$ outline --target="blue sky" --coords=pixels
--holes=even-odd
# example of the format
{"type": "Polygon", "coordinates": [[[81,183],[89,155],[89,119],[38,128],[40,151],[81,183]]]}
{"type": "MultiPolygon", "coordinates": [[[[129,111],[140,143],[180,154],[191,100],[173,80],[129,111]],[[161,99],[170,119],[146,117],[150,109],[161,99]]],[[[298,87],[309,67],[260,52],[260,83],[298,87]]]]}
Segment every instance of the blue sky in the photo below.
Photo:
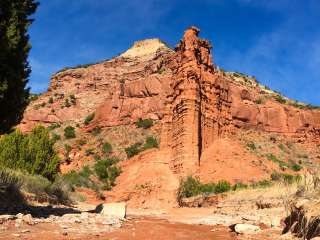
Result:
{"type": "Polygon", "coordinates": [[[67,0],[40,0],[40,5],[37,12],[34,16],[36,20],[30,29],[31,42],[33,47],[30,53],[29,60],[33,71],[31,75],[29,84],[33,92],[44,92],[47,88],[51,74],[64,67],[95,62],[112,57],[124,51],[131,46],[134,41],[147,38],[158,37],[173,47],[180,39],[184,31],[188,26],[195,25],[201,29],[201,37],[209,39],[213,44],[213,52],[214,62],[225,70],[242,72],[256,77],[262,83],[292,98],[320,106],[320,30],[319,26],[320,18],[320,0],[314,0],[67,0]]]}

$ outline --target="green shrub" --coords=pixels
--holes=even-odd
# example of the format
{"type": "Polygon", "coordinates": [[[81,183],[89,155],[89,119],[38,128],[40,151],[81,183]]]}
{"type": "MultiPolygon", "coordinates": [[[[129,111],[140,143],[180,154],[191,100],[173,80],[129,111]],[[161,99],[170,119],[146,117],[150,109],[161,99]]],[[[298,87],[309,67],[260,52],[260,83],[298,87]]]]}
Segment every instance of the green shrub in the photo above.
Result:
{"type": "Polygon", "coordinates": [[[153,120],[151,119],[141,119],[141,118],[136,122],[136,126],[139,128],[147,129],[153,126],[153,120]]]}
{"type": "Polygon", "coordinates": [[[302,166],[298,164],[295,164],[289,167],[292,169],[292,170],[297,172],[303,169],[303,167],[302,166]]]}
{"type": "Polygon", "coordinates": [[[92,113],[90,114],[85,118],[84,123],[85,125],[89,125],[90,122],[94,119],[95,115],[95,113],[92,113]]]}
{"type": "Polygon", "coordinates": [[[32,174],[36,174],[41,175],[51,180],[53,180],[57,172],[59,163],[59,159],[57,154],[54,149],[54,142],[49,136],[49,131],[45,127],[39,126],[34,128],[30,134],[23,134],[18,130],[11,133],[7,135],[3,135],[0,139],[0,166],[7,168],[14,169],[21,169],[26,171],[32,174]]]}
{"type": "Polygon", "coordinates": [[[48,101],[49,104],[52,104],[53,102],[53,98],[51,96],[48,101]]]}
{"type": "Polygon", "coordinates": [[[286,99],[285,99],[280,95],[276,95],[275,98],[276,101],[282,104],[285,104],[286,103],[286,99]]]}
{"type": "Polygon", "coordinates": [[[138,154],[139,152],[140,154],[140,148],[142,144],[140,143],[136,143],[132,145],[126,148],[125,147],[125,151],[126,153],[128,158],[130,158],[138,154]]]}
{"type": "Polygon", "coordinates": [[[247,146],[248,148],[254,151],[255,149],[256,151],[256,147],[255,143],[251,143],[253,142],[247,144],[247,146]]]}
{"type": "Polygon", "coordinates": [[[105,142],[102,147],[102,150],[104,154],[109,154],[112,150],[112,145],[110,143],[106,142],[105,142]]]}
{"type": "Polygon", "coordinates": [[[70,126],[67,126],[64,130],[64,135],[66,139],[71,139],[76,137],[75,131],[74,127],[70,126]]]}
{"type": "Polygon", "coordinates": [[[67,108],[71,107],[71,105],[68,98],[65,99],[64,107],[68,107],[67,108]]]}
{"type": "Polygon", "coordinates": [[[199,180],[190,176],[187,177],[187,178],[180,181],[180,185],[178,190],[178,194],[177,199],[178,197],[178,202],[180,202],[182,198],[187,198],[198,195],[200,192],[200,188],[201,184],[199,180]]]}
{"type": "Polygon", "coordinates": [[[0,203],[2,206],[9,205],[19,204],[23,203],[23,197],[20,190],[22,183],[16,176],[7,171],[3,169],[0,169],[0,203]]]}
{"type": "Polygon", "coordinates": [[[146,141],[142,148],[142,151],[145,150],[153,148],[158,148],[159,146],[158,142],[156,138],[152,136],[148,136],[146,139],[146,141]]]}
{"type": "Polygon", "coordinates": [[[55,143],[60,140],[61,140],[61,136],[59,134],[53,133],[52,134],[52,141],[55,143]]]}
{"type": "Polygon", "coordinates": [[[231,186],[230,183],[224,180],[221,180],[216,184],[215,189],[215,193],[221,193],[226,192],[231,190],[231,186]]]}
{"type": "Polygon", "coordinates": [[[115,158],[109,158],[107,159],[101,160],[97,162],[94,166],[94,169],[96,174],[100,180],[105,182],[106,186],[109,186],[105,188],[108,189],[112,186],[113,186],[116,179],[120,174],[121,173],[121,169],[114,164],[118,163],[119,159],[115,158]]]}
{"type": "Polygon", "coordinates": [[[79,187],[85,187],[95,189],[97,189],[97,185],[90,179],[91,174],[92,176],[92,172],[91,170],[88,166],[84,166],[81,170],[82,171],[77,172],[73,170],[68,173],[64,175],[62,175],[62,180],[66,182],[69,186],[70,189],[73,189],[74,186],[79,187]]]}
{"type": "Polygon", "coordinates": [[[91,133],[92,133],[93,136],[98,136],[101,132],[101,127],[98,126],[94,128],[91,133]]]}
{"type": "Polygon", "coordinates": [[[285,162],[281,160],[279,160],[276,156],[271,153],[269,153],[268,155],[267,153],[267,158],[275,163],[277,163],[282,170],[289,168],[289,165],[285,162]]]}
{"type": "Polygon", "coordinates": [[[226,192],[231,190],[232,188],[230,183],[224,180],[220,180],[217,184],[213,183],[202,184],[199,180],[191,176],[188,176],[188,177],[180,181],[180,185],[178,190],[178,194],[177,196],[178,202],[182,202],[181,201],[182,198],[186,198],[194,196],[201,194],[216,193],[221,193],[226,192]]]}
{"type": "Polygon", "coordinates": [[[159,146],[158,142],[156,138],[152,136],[148,136],[150,137],[147,137],[145,142],[142,146],[142,143],[136,143],[124,149],[126,153],[128,158],[130,158],[138,154],[143,151],[147,150],[148,149],[154,148],[158,148],[159,146]]]}
{"type": "Polygon", "coordinates": [[[56,128],[60,128],[62,126],[58,123],[54,123],[52,124],[48,127],[48,131],[49,129],[50,131],[56,129],[56,128]]]}
{"type": "Polygon", "coordinates": [[[70,101],[72,105],[75,105],[76,103],[76,98],[74,94],[71,94],[70,97],[70,101]]]}
{"type": "Polygon", "coordinates": [[[253,184],[252,185],[253,188],[266,188],[272,186],[272,182],[268,180],[262,180],[260,181],[259,181],[253,184]]]}

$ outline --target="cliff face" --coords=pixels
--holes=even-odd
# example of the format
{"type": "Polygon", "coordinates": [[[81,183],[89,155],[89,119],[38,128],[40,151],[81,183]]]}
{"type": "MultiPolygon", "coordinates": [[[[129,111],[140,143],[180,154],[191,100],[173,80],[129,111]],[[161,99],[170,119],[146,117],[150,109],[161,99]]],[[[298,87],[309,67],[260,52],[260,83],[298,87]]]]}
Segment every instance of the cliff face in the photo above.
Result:
{"type": "Polygon", "coordinates": [[[48,91],[30,104],[25,113],[22,122],[19,127],[25,131],[30,131],[34,125],[39,124],[49,125],[53,123],[63,123],[67,122],[72,123],[82,124],[85,117],[89,114],[95,112],[96,116],[94,124],[103,127],[120,125],[133,123],[139,118],[150,118],[158,121],[162,116],[163,99],[166,94],[171,76],[170,71],[164,67],[169,56],[174,52],[158,39],[149,39],[142,41],[136,42],[133,47],[118,57],[96,64],[65,70],[53,75],[48,91]]]}
{"type": "Polygon", "coordinates": [[[144,119],[149,118],[156,120],[161,124],[161,150],[167,151],[169,158],[169,164],[172,171],[180,176],[190,174],[199,173],[203,159],[211,159],[209,151],[219,151],[211,146],[223,138],[231,138],[240,132],[250,130],[265,133],[276,133],[287,137],[297,142],[319,142],[320,130],[320,111],[307,109],[305,105],[296,103],[261,85],[251,77],[236,73],[226,73],[214,65],[212,60],[210,43],[206,40],[198,38],[199,29],[192,27],[185,31],[183,38],[174,51],[169,48],[158,39],[151,39],[137,42],[128,51],[113,59],[92,65],[62,71],[53,76],[48,91],[40,96],[38,100],[32,102],[25,112],[24,118],[19,127],[24,131],[28,131],[36,124],[40,123],[48,126],[53,123],[78,125],[79,131],[87,132],[98,126],[102,128],[133,124],[140,118],[144,119]],[[89,114],[95,112],[95,119],[87,126],[83,124],[84,118],[89,114]]]}
{"type": "Polygon", "coordinates": [[[175,172],[185,175],[194,173],[200,163],[201,154],[203,150],[212,144],[214,140],[222,136],[228,130],[231,119],[230,108],[229,88],[226,79],[218,72],[214,69],[210,53],[211,46],[209,42],[198,38],[199,29],[192,27],[186,31],[182,40],[177,47],[170,66],[174,77],[172,81],[171,88],[172,92],[167,96],[166,109],[166,114],[164,121],[162,140],[162,148],[172,148],[172,167],[175,172]]]}

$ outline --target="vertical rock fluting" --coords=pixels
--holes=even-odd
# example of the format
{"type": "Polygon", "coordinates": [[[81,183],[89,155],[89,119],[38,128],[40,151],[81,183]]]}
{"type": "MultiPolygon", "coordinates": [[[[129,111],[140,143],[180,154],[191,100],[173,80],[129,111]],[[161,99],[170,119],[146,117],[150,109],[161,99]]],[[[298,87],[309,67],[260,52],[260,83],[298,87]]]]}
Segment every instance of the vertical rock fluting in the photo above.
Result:
{"type": "Polygon", "coordinates": [[[165,116],[163,120],[162,143],[162,148],[171,147],[171,166],[174,172],[183,175],[196,173],[200,164],[201,153],[206,148],[218,137],[222,135],[227,130],[231,117],[228,85],[224,78],[215,71],[210,53],[211,45],[207,40],[199,39],[198,37],[199,29],[192,27],[186,30],[183,38],[176,48],[176,53],[170,66],[172,70],[174,78],[171,87],[172,91],[167,97],[165,116]]]}

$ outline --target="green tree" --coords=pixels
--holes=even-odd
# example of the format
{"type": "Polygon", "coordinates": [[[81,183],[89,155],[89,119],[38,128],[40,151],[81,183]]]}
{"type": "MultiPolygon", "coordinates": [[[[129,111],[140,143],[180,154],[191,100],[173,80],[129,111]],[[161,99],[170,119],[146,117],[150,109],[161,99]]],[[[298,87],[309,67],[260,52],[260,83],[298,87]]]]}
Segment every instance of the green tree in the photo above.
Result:
{"type": "Polygon", "coordinates": [[[1,0],[0,3],[0,110],[0,134],[7,131],[21,120],[23,112],[28,102],[29,94],[29,90],[26,86],[31,70],[27,59],[31,47],[29,41],[28,28],[34,20],[29,17],[37,10],[38,2],[31,0],[1,0]]]}
{"type": "Polygon", "coordinates": [[[32,174],[38,174],[48,178],[48,179],[53,180],[57,172],[59,163],[59,159],[57,154],[54,149],[54,142],[49,136],[49,132],[44,126],[39,126],[34,128],[30,134],[24,135],[18,130],[9,134],[5,135],[0,138],[0,167],[15,169],[20,169],[28,172],[32,174]]]}

